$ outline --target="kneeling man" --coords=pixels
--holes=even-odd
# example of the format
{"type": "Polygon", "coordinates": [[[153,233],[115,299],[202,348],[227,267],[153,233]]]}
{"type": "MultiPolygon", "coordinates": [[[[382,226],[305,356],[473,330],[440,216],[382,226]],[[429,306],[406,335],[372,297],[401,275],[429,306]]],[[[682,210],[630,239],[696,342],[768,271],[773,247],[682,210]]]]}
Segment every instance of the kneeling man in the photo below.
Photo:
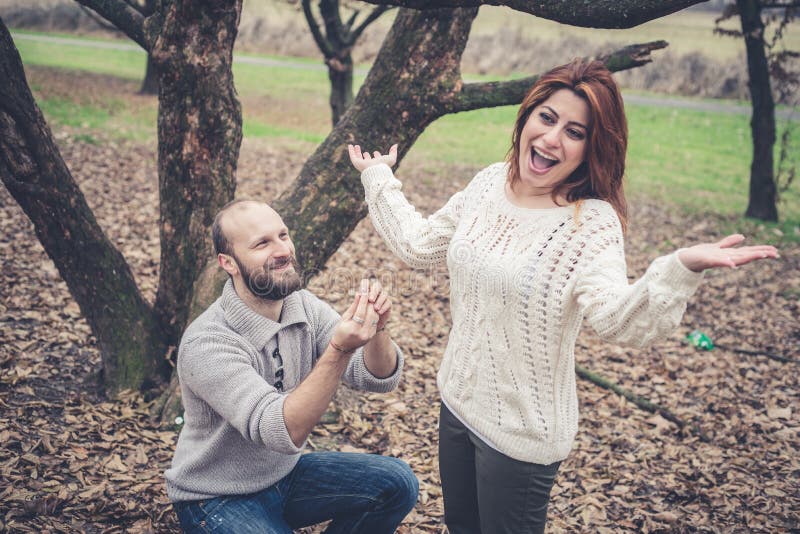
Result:
{"type": "Polygon", "coordinates": [[[188,327],[179,346],[177,365],[185,416],[171,468],[166,471],[167,491],[185,532],[276,533],[291,534],[294,529],[330,520],[326,533],[389,534],[395,529],[417,501],[418,483],[407,464],[397,459],[377,455],[331,452],[301,453],[310,432],[325,411],[341,380],[360,390],[385,393],[398,385],[403,364],[402,355],[384,329],[392,304],[377,282],[363,281],[349,309],[340,317],[330,306],[303,289],[293,243],[280,216],[266,204],[248,200],[229,203],[215,218],[212,233],[219,264],[230,276],[219,299],[188,327]]]}

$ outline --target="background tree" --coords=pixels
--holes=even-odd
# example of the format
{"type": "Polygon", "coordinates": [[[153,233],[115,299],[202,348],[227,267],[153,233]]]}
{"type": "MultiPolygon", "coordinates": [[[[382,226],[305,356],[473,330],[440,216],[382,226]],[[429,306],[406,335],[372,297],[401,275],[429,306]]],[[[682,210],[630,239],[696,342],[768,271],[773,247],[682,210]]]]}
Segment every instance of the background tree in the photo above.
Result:
{"type": "MultiPolygon", "coordinates": [[[[154,95],[158,95],[158,77],[155,63],[149,51],[147,55],[145,74],[139,92],[141,94],[154,95]]],[[[144,17],[149,16],[155,12],[156,0],[125,0],[130,7],[136,10],[144,17]]],[[[81,5],[81,8],[100,26],[110,31],[119,33],[121,30],[101,17],[98,17],[94,11],[81,5]]]]}
{"type": "MultiPolygon", "coordinates": [[[[797,51],[779,50],[778,45],[785,29],[794,18],[800,3],[796,1],[776,2],[767,2],[759,0],[736,0],[735,4],[728,5],[717,22],[716,33],[744,38],[746,50],[750,96],[752,105],[751,132],[753,146],[748,205],[744,215],[767,221],[778,221],[778,190],[773,153],[776,137],[775,105],[771,78],[775,79],[780,87],[779,95],[797,94],[798,82],[797,72],[793,72],[787,64],[800,56],[797,51]],[[736,16],[740,17],[741,31],[722,29],[720,23],[736,16]],[[772,22],[778,22],[778,27],[771,40],[767,38],[766,27],[772,22]],[[770,10],[765,22],[765,10],[770,10]]],[[[789,143],[789,129],[784,136],[784,146],[789,143]]]]}
{"type": "Polygon", "coordinates": [[[366,28],[391,7],[382,5],[373,8],[357,26],[357,20],[361,12],[354,8],[344,23],[342,19],[340,0],[319,0],[317,12],[313,9],[311,0],[302,0],[302,9],[314,40],[324,57],[331,84],[330,104],[332,113],[332,123],[334,127],[353,100],[353,68],[352,49],[366,28]],[[318,22],[318,16],[322,22],[318,22]]]}
{"type": "MultiPolygon", "coordinates": [[[[232,55],[241,9],[241,0],[162,0],[147,18],[123,0],[79,0],[102,15],[151,54],[159,69],[158,155],[161,256],[157,296],[153,305],[144,301],[124,260],[101,231],[61,156],[28,87],[18,53],[5,26],[0,20],[0,62],[3,72],[0,106],[0,178],[31,220],[41,243],[56,265],[97,338],[103,360],[105,383],[108,392],[165,384],[170,370],[164,358],[177,343],[187,322],[195,284],[212,253],[208,229],[217,210],[233,197],[242,126],[241,109],[233,86],[232,55]]],[[[379,145],[400,142],[402,158],[425,127],[442,114],[519,102],[533,79],[491,84],[462,84],[458,63],[477,9],[454,9],[400,12],[356,100],[324,142],[308,160],[293,184],[274,203],[292,228],[305,271],[320,268],[365,214],[361,190],[350,169],[344,144],[365,138],[379,145]]],[[[591,4],[606,6],[607,12],[593,7],[591,25],[619,26],[648,20],[640,4],[650,4],[650,19],[695,3],[700,0],[671,0],[651,3],[629,0],[591,4]],[[619,21],[620,6],[631,10],[630,20],[619,21]]],[[[606,59],[613,71],[642,63],[657,44],[627,50],[606,59]]],[[[545,6],[547,18],[573,24],[586,21],[576,2],[545,6]]],[[[535,14],[539,7],[509,0],[535,14]]]]}

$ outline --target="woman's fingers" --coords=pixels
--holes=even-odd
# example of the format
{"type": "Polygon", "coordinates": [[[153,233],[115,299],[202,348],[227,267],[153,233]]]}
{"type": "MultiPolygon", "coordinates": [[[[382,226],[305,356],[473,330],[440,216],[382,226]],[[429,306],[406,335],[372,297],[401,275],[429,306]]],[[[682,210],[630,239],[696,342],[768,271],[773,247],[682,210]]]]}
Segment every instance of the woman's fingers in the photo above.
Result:
{"type": "Polygon", "coordinates": [[[734,234],[725,237],[716,244],[721,248],[728,248],[733,247],[739,244],[744,241],[745,237],[740,234],[734,234]]]}
{"type": "Polygon", "coordinates": [[[382,288],[381,283],[376,280],[372,280],[370,284],[369,297],[369,302],[374,303],[382,292],[382,288]]]}
{"type": "Polygon", "coordinates": [[[753,246],[751,247],[744,247],[732,250],[730,256],[733,261],[738,265],[745,264],[756,260],[770,258],[778,258],[778,253],[776,248],[771,246],[753,246]]]}
{"type": "Polygon", "coordinates": [[[357,153],[358,148],[357,146],[350,144],[348,144],[348,152],[351,162],[355,162],[359,158],[360,154],[357,153]]]}
{"type": "Polygon", "coordinates": [[[368,279],[362,279],[358,293],[358,304],[352,319],[362,326],[366,323],[366,316],[368,299],[369,283],[368,279]]]}
{"type": "Polygon", "coordinates": [[[379,314],[384,313],[381,311],[387,300],[389,296],[385,293],[381,293],[378,297],[374,302],[373,307],[379,314]]]}

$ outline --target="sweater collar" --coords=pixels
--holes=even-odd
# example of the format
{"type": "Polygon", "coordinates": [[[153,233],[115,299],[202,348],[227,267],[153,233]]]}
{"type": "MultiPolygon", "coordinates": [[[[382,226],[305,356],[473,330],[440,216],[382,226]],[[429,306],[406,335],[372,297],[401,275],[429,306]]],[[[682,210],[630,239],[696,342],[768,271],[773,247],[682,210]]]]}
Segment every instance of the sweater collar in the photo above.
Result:
{"type": "Polygon", "coordinates": [[[279,323],[259,314],[249,307],[238,295],[233,286],[232,280],[228,279],[225,284],[221,298],[221,304],[226,321],[234,330],[246,338],[260,351],[264,349],[269,341],[282,329],[290,325],[300,323],[307,324],[308,320],[303,308],[300,295],[297,290],[284,298],[279,323]]]}

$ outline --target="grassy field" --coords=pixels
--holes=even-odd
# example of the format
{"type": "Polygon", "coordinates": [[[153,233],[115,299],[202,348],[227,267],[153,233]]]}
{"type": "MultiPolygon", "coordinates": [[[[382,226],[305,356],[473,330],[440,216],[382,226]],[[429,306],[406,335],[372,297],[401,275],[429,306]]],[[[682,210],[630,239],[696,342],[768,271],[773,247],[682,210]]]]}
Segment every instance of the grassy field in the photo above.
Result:
{"type": "MultiPolygon", "coordinates": [[[[742,115],[634,105],[627,106],[630,131],[628,166],[628,191],[633,195],[649,195],[688,210],[735,216],[745,210],[752,150],[747,115],[742,115]]],[[[287,66],[266,67],[237,62],[234,71],[237,89],[243,103],[245,136],[272,138],[308,154],[329,132],[328,82],[325,70],[298,69],[287,66]]],[[[481,110],[444,117],[429,127],[408,155],[409,160],[429,164],[434,171],[453,163],[478,167],[502,159],[508,147],[510,130],[517,109],[506,107],[481,110]]],[[[94,131],[138,140],[155,139],[156,99],[95,98],[90,90],[38,99],[46,118],[54,124],[75,127],[90,142],[94,131]]],[[[16,42],[25,65],[48,66],[113,75],[137,81],[143,74],[145,55],[137,50],[96,49],[36,42],[19,37],[16,42]]],[[[794,183],[779,205],[782,222],[776,229],[792,240],[800,239],[800,186],[794,183]]],[[[734,221],[731,229],[751,228],[753,223],[734,221]]],[[[800,157],[796,140],[792,157],[796,163],[800,157]]]]}

